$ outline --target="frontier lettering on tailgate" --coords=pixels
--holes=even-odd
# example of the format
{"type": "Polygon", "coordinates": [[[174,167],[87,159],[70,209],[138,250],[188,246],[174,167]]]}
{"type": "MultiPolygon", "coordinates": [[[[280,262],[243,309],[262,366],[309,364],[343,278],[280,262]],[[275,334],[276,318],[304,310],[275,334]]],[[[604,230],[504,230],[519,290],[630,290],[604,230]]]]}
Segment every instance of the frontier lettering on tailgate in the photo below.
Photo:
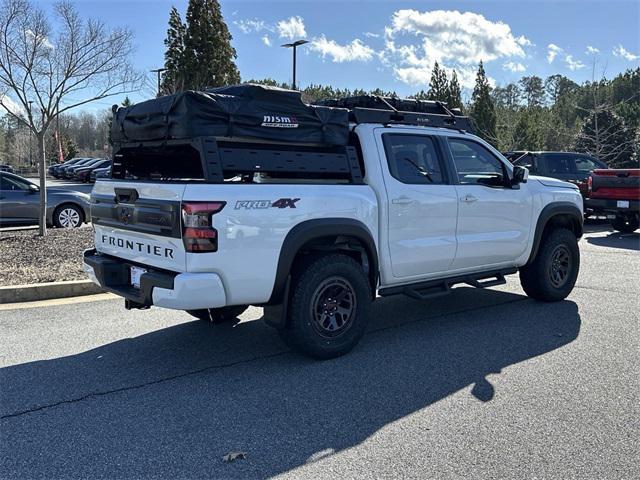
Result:
{"type": "Polygon", "coordinates": [[[119,238],[103,234],[101,236],[101,240],[103,244],[115,246],[136,252],[149,254],[161,257],[174,259],[173,253],[174,249],[155,245],[151,245],[141,242],[119,238]]]}

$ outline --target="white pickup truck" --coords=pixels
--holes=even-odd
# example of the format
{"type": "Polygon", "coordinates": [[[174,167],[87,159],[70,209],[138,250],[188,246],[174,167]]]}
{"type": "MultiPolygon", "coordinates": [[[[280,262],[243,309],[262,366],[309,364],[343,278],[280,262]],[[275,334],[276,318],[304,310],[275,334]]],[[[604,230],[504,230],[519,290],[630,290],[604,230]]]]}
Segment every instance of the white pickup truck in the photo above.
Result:
{"type": "MultiPolygon", "coordinates": [[[[351,124],[349,154],[360,170],[345,178],[326,176],[316,180],[304,175],[268,175],[260,173],[240,174],[226,181],[208,181],[199,166],[198,147],[210,165],[212,153],[234,165],[283,153],[240,143],[191,143],[191,150],[180,150],[170,142],[159,142],[149,155],[121,151],[114,160],[113,178],[97,181],[92,193],[92,215],[95,231],[95,248],[84,253],[86,274],[98,285],[125,298],[127,308],[161,307],[184,310],[201,319],[217,322],[235,317],[250,305],[265,307],[265,321],[278,328],[286,343],[315,358],[332,358],[352,350],[365,331],[370,308],[376,297],[402,293],[420,299],[447,293],[456,283],[485,288],[505,282],[504,275],[518,273],[526,294],[541,301],[559,301],[572,291],[579,271],[578,239],[582,234],[583,204],[577,186],[545,177],[529,177],[526,168],[512,166],[496,149],[476,136],[454,128],[436,128],[388,122],[351,124]],[[180,163],[161,160],[179,155],[180,163]]],[[[311,149],[293,153],[289,163],[316,153],[311,149]]]]}

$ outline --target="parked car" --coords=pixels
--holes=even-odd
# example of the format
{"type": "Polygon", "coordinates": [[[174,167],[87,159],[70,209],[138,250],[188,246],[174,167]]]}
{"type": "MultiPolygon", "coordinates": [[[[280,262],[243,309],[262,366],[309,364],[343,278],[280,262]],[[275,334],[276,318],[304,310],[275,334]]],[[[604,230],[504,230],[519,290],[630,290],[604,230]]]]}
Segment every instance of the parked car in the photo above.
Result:
{"type": "Polygon", "coordinates": [[[101,159],[97,162],[95,162],[87,166],[79,167],[74,170],[74,176],[73,178],[83,182],[89,182],[90,174],[95,170],[101,168],[105,168],[111,165],[111,161],[106,159],[101,159]]]}
{"type": "Polygon", "coordinates": [[[62,163],[58,163],[50,166],[48,171],[53,177],[57,178],[61,177],[62,168],[74,165],[81,161],[88,160],[86,157],[76,157],[62,163]]]}
{"type": "MultiPolygon", "coordinates": [[[[335,101],[337,107],[365,105],[351,115],[321,106],[323,118],[335,118],[329,122],[306,123],[304,129],[278,128],[308,117],[313,108],[294,99],[299,93],[264,90],[262,95],[247,95],[243,113],[243,125],[268,125],[242,130],[251,139],[229,145],[210,136],[202,140],[207,146],[194,153],[192,137],[172,142],[170,148],[142,140],[163,120],[193,134],[225,126],[225,117],[200,114],[209,106],[194,103],[188,114],[176,109],[168,114],[150,100],[146,111],[162,113],[128,118],[128,109],[115,113],[125,131],[113,131],[118,165],[109,181],[96,182],[91,198],[96,247],[84,252],[86,274],[103,288],[125,298],[125,308],[163,307],[184,310],[203,321],[216,322],[233,319],[250,305],[263,305],[265,322],[275,327],[290,346],[316,358],[333,358],[350,351],[364,334],[375,297],[402,294],[421,300],[445,294],[458,283],[480,288],[506,283],[505,275],[519,273],[525,294],[542,301],[559,301],[570,295],[578,275],[580,256],[578,243],[583,227],[583,201],[576,186],[554,178],[528,177],[528,169],[512,165],[488,143],[470,133],[470,120],[444,109],[440,103],[424,102],[426,112],[415,111],[424,105],[392,98],[385,111],[367,96],[335,101]],[[309,138],[324,144],[301,147],[309,138]],[[245,226],[247,235],[238,235],[235,225],[245,226]],[[270,144],[250,140],[269,138],[270,144]]],[[[263,87],[244,86],[226,90],[239,94],[263,87]]],[[[224,97],[215,106],[223,110],[224,97]]]]}
{"type": "Polygon", "coordinates": [[[576,184],[580,190],[585,199],[587,195],[587,181],[591,172],[595,169],[604,169],[608,168],[605,163],[591,156],[585,154],[569,152],[562,152],[540,151],[535,152],[521,151],[514,151],[503,154],[515,165],[522,166],[528,168],[530,174],[555,178],[576,184]]]}
{"type": "Polygon", "coordinates": [[[64,169],[64,178],[70,180],[74,178],[75,172],[81,168],[90,166],[95,163],[101,160],[96,158],[91,158],[84,162],[80,162],[76,165],[70,166],[64,169]]]}
{"type": "Polygon", "coordinates": [[[12,166],[3,164],[1,165],[0,166],[0,171],[4,172],[13,173],[14,171],[12,166]]]}
{"type": "Polygon", "coordinates": [[[93,183],[98,179],[103,178],[107,178],[110,176],[111,172],[111,164],[109,164],[109,166],[102,168],[98,168],[91,171],[90,175],[89,182],[93,183]]]}
{"type": "Polygon", "coordinates": [[[59,178],[69,179],[69,173],[72,168],[79,167],[83,165],[87,165],[95,159],[91,158],[83,158],[78,162],[72,164],[68,164],[62,165],[58,171],[59,178]]]}
{"type": "Polygon", "coordinates": [[[585,202],[585,207],[597,214],[605,214],[610,221],[614,229],[623,233],[632,233],[640,227],[640,169],[595,169],[588,180],[588,197],[585,202]]]}
{"type": "MultiPolygon", "coordinates": [[[[38,186],[28,180],[17,175],[4,172],[0,172],[0,226],[9,226],[30,225],[38,223],[40,195],[40,190],[38,186]]],[[[90,220],[90,212],[89,195],[79,192],[57,188],[47,188],[47,210],[46,214],[47,224],[63,228],[72,228],[79,227],[82,223],[90,220]]]]}

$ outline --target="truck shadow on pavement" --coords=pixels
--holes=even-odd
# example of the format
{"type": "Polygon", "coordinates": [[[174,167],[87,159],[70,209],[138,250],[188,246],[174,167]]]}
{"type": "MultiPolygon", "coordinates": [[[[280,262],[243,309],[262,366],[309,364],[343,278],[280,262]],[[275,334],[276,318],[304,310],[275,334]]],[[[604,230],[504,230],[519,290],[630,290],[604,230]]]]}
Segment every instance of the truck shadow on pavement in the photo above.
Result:
{"type": "MultiPolygon", "coordinates": [[[[386,426],[462,390],[467,391],[469,401],[489,402],[501,393],[487,377],[517,363],[551,352],[572,342],[579,334],[581,322],[576,304],[570,301],[549,304],[539,303],[513,293],[460,288],[445,299],[421,302],[401,297],[378,299],[368,334],[351,354],[335,360],[316,362],[288,352],[271,329],[258,321],[244,321],[236,325],[219,328],[198,322],[188,322],[65,357],[11,366],[0,370],[2,421],[0,477],[220,478],[273,476],[356,446],[386,426]],[[225,464],[221,456],[231,451],[246,451],[247,459],[225,464]]],[[[153,321],[153,310],[139,313],[142,321],[153,321]]],[[[445,435],[425,425],[424,436],[445,435]]]]}
{"type": "Polygon", "coordinates": [[[627,234],[623,234],[618,232],[613,232],[605,237],[587,237],[586,241],[590,244],[612,248],[627,249],[629,250],[640,251],[640,233],[636,232],[627,234]]]}

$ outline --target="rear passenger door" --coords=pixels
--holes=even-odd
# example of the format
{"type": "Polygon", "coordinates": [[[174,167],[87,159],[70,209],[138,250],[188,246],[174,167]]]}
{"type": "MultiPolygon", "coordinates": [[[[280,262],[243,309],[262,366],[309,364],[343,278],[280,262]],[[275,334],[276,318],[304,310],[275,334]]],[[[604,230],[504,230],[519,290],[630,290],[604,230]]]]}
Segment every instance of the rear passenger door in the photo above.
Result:
{"type": "Polygon", "coordinates": [[[384,133],[378,137],[381,163],[387,196],[388,245],[393,277],[399,279],[413,279],[447,271],[454,259],[456,248],[455,230],[458,205],[455,186],[451,184],[446,169],[441,146],[434,136],[413,133],[384,133]]]}
{"type": "Polygon", "coordinates": [[[526,184],[522,184],[515,188],[511,188],[508,183],[509,173],[506,162],[481,143],[470,138],[449,137],[447,142],[457,177],[458,218],[456,236],[458,246],[456,256],[451,269],[456,271],[489,269],[502,265],[511,264],[526,251],[531,230],[532,212],[532,197],[526,184]]]}

